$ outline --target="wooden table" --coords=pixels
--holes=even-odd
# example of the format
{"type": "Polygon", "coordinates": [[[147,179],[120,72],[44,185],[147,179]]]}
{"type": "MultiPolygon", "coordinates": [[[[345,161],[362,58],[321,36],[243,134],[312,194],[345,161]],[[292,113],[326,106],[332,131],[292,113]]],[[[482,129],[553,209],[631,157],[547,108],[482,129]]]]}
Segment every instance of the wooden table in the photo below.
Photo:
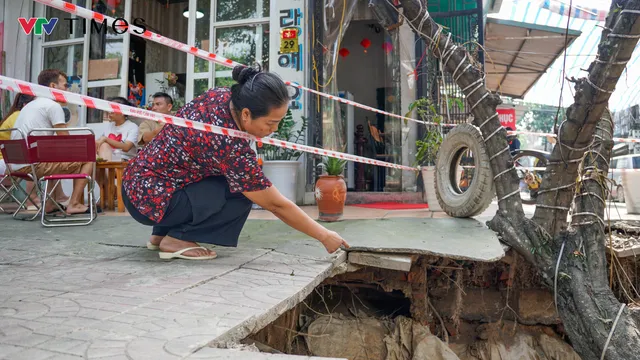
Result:
{"type": "Polygon", "coordinates": [[[128,161],[112,161],[104,162],[96,162],[96,179],[100,187],[100,205],[103,210],[116,210],[115,200],[117,196],[117,212],[125,212],[125,209],[121,194],[122,188],[122,178],[124,170],[128,164],[128,161]]]}

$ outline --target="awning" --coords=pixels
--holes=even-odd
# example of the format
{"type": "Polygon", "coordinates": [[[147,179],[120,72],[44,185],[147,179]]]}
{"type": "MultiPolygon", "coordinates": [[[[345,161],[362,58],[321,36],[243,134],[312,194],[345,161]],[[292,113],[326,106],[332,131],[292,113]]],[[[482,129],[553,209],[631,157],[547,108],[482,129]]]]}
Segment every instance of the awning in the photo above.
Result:
{"type": "Polygon", "coordinates": [[[487,17],[486,21],[485,42],[486,53],[485,58],[486,84],[488,89],[501,95],[516,98],[522,98],[573,41],[580,36],[581,32],[569,29],[565,40],[566,29],[492,18],[487,17]]]}

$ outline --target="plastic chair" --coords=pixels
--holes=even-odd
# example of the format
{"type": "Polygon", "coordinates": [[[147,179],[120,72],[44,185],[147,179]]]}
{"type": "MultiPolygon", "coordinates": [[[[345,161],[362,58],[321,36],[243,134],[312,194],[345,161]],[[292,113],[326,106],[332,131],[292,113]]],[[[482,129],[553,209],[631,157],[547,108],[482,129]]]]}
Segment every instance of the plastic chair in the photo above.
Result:
{"type": "MultiPolygon", "coordinates": [[[[35,163],[87,162],[96,162],[95,134],[90,128],[50,128],[48,129],[32,129],[27,136],[27,141],[31,157],[35,163]],[[91,134],[71,135],[31,135],[35,132],[42,131],[64,131],[73,132],[86,131],[91,134]]],[[[52,200],[56,206],[62,210],[61,206],[50,197],[57,186],[61,186],[59,181],[67,179],[84,179],[88,180],[89,216],[68,215],[63,211],[64,217],[49,216],[42,210],[41,224],[46,227],[89,225],[97,216],[96,203],[93,198],[94,179],[96,170],[94,165],[92,175],[78,174],[51,174],[41,177],[37,181],[46,181],[42,193],[42,204],[46,204],[47,200],[52,200]],[[48,192],[48,181],[55,181],[53,187],[48,192]]]]}
{"type": "Polygon", "coordinates": [[[17,204],[18,202],[18,207],[13,214],[13,218],[21,220],[34,220],[42,211],[41,207],[31,201],[30,197],[33,191],[39,192],[39,188],[35,176],[34,164],[31,157],[26,138],[21,130],[15,128],[0,130],[0,132],[12,132],[16,131],[21,133],[23,139],[9,140],[0,140],[0,149],[7,167],[7,174],[2,176],[2,183],[9,179],[12,185],[8,188],[3,185],[2,191],[6,191],[6,194],[2,196],[1,200],[10,195],[17,204]],[[22,173],[11,171],[11,164],[27,164],[31,166],[31,173],[22,173]],[[31,202],[38,210],[33,216],[17,216],[23,211],[27,209],[26,202],[31,202]],[[20,179],[33,182],[37,185],[28,193],[19,183],[20,179]],[[12,190],[19,190],[24,196],[24,200],[20,201],[11,194],[12,190]]]}

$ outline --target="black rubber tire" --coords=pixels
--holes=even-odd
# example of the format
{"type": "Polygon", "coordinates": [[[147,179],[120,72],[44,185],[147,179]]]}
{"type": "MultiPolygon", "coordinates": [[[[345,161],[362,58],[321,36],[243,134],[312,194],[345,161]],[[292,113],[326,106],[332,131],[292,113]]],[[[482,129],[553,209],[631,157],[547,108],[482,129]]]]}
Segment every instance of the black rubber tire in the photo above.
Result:
{"type": "MultiPolygon", "coordinates": [[[[539,160],[537,167],[546,167],[548,162],[547,155],[548,157],[549,153],[536,150],[519,150],[513,157],[514,161],[514,165],[517,170],[518,166],[517,167],[516,163],[520,158],[527,157],[533,157],[539,160]]],[[[534,199],[521,199],[523,204],[531,205],[535,205],[537,203],[537,199],[533,198],[534,199]]]]}
{"type": "Polygon", "coordinates": [[[495,191],[492,171],[489,163],[489,159],[480,130],[472,124],[465,123],[457,126],[449,132],[439,148],[436,160],[435,185],[438,202],[443,211],[452,217],[463,218],[475,216],[487,209],[494,197],[495,191]],[[467,148],[472,152],[475,166],[474,176],[466,191],[462,192],[454,180],[458,177],[455,171],[461,157],[467,148]]]}

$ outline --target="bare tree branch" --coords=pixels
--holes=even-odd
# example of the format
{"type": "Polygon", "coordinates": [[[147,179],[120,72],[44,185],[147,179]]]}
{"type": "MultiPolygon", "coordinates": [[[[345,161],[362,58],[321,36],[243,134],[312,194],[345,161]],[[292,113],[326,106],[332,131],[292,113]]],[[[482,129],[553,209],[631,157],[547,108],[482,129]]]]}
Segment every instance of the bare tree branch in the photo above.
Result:
{"type": "Polygon", "coordinates": [[[578,167],[585,151],[593,140],[594,129],[607,105],[615,86],[632,54],[638,41],[640,30],[639,14],[634,11],[640,10],[639,1],[617,0],[612,2],[599,45],[598,58],[590,65],[588,77],[577,80],[574,102],[567,111],[567,119],[561,122],[557,130],[558,141],[552,152],[550,162],[544,174],[537,201],[534,220],[553,235],[557,235],[567,227],[567,215],[574,196],[575,187],[567,187],[574,183],[578,173],[578,167]]]}

